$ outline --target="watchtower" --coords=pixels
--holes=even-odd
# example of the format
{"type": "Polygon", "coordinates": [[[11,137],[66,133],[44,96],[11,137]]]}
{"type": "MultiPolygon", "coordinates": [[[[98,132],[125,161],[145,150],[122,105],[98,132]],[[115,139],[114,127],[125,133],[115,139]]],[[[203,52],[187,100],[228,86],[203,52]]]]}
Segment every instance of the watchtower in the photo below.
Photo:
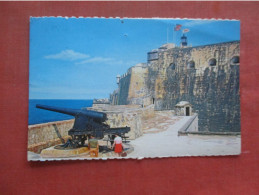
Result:
{"type": "Polygon", "coordinates": [[[184,33],[183,36],[181,38],[181,47],[186,47],[187,45],[187,38],[184,33]]]}
{"type": "Polygon", "coordinates": [[[193,114],[192,111],[192,106],[189,102],[185,101],[182,101],[180,102],[176,105],[175,106],[176,115],[179,116],[191,116],[193,114]]]}

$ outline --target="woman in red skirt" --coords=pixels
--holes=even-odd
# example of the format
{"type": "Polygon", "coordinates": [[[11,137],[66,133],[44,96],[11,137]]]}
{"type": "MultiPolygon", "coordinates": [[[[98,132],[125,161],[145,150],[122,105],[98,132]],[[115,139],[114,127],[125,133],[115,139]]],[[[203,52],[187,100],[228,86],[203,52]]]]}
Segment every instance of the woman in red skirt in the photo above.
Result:
{"type": "Polygon", "coordinates": [[[118,135],[115,135],[114,143],[113,144],[113,149],[115,145],[115,149],[114,152],[118,154],[120,157],[120,155],[123,150],[122,142],[122,138],[118,135]]]}

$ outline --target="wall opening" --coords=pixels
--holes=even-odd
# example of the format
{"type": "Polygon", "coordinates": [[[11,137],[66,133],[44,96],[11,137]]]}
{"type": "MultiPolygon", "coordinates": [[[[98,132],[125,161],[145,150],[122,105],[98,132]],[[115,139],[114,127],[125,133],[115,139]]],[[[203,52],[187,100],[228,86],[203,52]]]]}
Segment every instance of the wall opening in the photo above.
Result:
{"type": "Polygon", "coordinates": [[[231,62],[230,60],[231,64],[239,64],[239,56],[236,56],[232,57],[231,62]]]}
{"type": "Polygon", "coordinates": [[[196,68],[195,67],[195,62],[194,61],[190,61],[189,63],[188,61],[187,68],[192,69],[196,68]]]}
{"type": "Polygon", "coordinates": [[[175,63],[171,63],[170,66],[171,69],[174,70],[176,69],[176,67],[175,63]]]}
{"type": "Polygon", "coordinates": [[[190,116],[190,107],[186,107],[186,116],[190,116]]]}
{"type": "Polygon", "coordinates": [[[217,59],[213,58],[209,60],[209,66],[216,66],[217,61],[215,60],[217,59]]]}
{"type": "Polygon", "coordinates": [[[152,104],[156,103],[155,102],[155,98],[152,98],[152,104]]]}
{"type": "Polygon", "coordinates": [[[148,52],[147,56],[148,60],[147,58],[148,62],[150,62],[154,60],[158,60],[159,56],[158,55],[158,51],[151,51],[153,52],[148,52]]]}

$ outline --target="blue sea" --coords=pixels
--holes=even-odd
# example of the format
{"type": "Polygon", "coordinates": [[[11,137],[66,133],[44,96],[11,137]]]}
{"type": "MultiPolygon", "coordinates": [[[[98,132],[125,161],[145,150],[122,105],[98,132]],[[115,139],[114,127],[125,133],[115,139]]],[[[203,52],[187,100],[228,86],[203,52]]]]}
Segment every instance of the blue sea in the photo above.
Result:
{"type": "Polygon", "coordinates": [[[29,102],[29,125],[43,123],[55,121],[58,121],[72,119],[75,117],[68,115],[64,114],[46,110],[36,108],[36,104],[40,104],[49,106],[53,106],[65,108],[70,108],[79,109],[87,107],[91,107],[93,103],[93,100],[56,100],[47,99],[49,100],[30,99],[29,102]]]}

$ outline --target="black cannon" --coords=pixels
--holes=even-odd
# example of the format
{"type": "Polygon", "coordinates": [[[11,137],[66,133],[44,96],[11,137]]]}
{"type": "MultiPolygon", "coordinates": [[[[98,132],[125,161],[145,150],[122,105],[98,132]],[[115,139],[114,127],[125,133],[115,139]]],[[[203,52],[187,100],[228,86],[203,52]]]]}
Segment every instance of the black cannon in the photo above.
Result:
{"type": "MultiPolygon", "coordinates": [[[[65,149],[76,148],[84,146],[85,140],[91,136],[95,136],[98,140],[103,138],[105,134],[110,136],[111,135],[117,134],[123,136],[130,131],[130,127],[112,128],[108,125],[104,123],[107,119],[107,117],[106,113],[98,112],[85,109],[76,109],[62,108],[51,106],[41,105],[37,104],[36,107],[38,108],[70,115],[75,117],[73,128],[68,131],[68,133],[72,138],[62,145],[61,145],[55,148],[60,149],[65,149]]],[[[61,140],[61,137],[58,132],[59,139],[60,138],[61,140]]],[[[56,130],[56,125],[55,128],[56,130]]]]}

